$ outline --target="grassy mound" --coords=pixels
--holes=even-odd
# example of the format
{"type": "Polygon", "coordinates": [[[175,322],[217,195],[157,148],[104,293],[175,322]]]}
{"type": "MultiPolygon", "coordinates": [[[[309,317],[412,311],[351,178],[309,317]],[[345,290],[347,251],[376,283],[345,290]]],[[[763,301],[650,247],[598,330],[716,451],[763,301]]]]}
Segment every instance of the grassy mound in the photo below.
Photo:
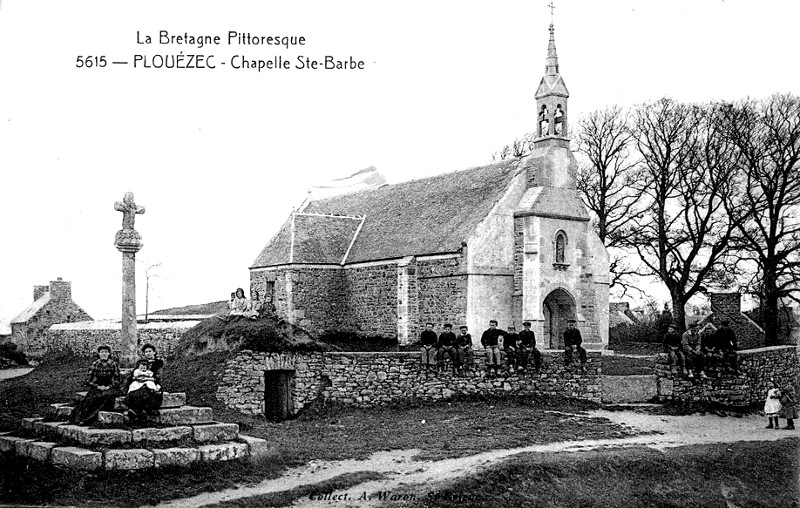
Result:
{"type": "Polygon", "coordinates": [[[233,317],[226,319],[216,316],[202,321],[183,335],[175,348],[175,357],[186,357],[221,351],[252,350],[258,352],[316,352],[336,349],[313,339],[307,331],[269,314],[254,320],[241,317],[233,317]]]}

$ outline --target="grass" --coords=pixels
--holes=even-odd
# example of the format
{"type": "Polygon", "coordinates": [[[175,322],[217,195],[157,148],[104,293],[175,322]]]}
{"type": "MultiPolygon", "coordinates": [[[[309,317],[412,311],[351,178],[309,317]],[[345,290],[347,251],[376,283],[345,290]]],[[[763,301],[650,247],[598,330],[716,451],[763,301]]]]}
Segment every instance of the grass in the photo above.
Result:
{"type": "Polygon", "coordinates": [[[514,457],[497,466],[481,472],[479,477],[465,477],[441,489],[430,492],[412,492],[418,499],[414,506],[445,508],[481,508],[497,506],[531,507],[538,506],[613,507],[627,508],[652,507],[714,507],[737,506],[757,507],[798,506],[799,493],[796,475],[800,453],[800,439],[792,438],[774,442],[746,442],[674,448],[662,452],[646,448],[606,450],[569,455],[526,454],[514,457]]]}
{"type": "Polygon", "coordinates": [[[170,468],[125,472],[78,472],[56,468],[44,463],[11,454],[0,454],[0,501],[5,504],[35,504],[80,506],[95,505],[129,507],[160,503],[165,500],[196,495],[202,492],[218,491],[244,483],[255,483],[265,479],[279,477],[284,468],[282,463],[236,461],[208,464],[199,463],[190,470],[185,468],[170,468]]]}
{"type": "Polygon", "coordinates": [[[663,345],[659,342],[615,342],[610,344],[609,343],[609,348],[619,354],[644,355],[654,355],[663,352],[663,345]]]}
{"type": "Polygon", "coordinates": [[[574,413],[597,407],[592,403],[574,400],[526,397],[465,398],[448,401],[431,402],[411,401],[404,404],[396,404],[373,410],[334,406],[318,409],[293,420],[277,423],[262,421],[253,422],[248,433],[275,443],[284,453],[284,459],[291,463],[303,463],[312,459],[335,460],[349,458],[364,458],[376,451],[419,448],[419,459],[436,459],[466,456],[491,449],[508,448],[566,440],[613,438],[633,435],[630,431],[607,420],[574,413]]]}

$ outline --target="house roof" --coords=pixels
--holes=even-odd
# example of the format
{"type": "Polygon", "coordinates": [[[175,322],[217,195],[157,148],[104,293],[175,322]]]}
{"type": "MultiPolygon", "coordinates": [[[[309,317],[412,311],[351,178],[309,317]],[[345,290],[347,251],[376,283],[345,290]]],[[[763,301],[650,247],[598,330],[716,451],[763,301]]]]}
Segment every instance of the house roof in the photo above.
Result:
{"type": "Polygon", "coordinates": [[[10,323],[26,323],[40,311],[51,299],[49,292],[45,293],[19,314],[10,323]]]}
{"type": "MultiPolygon", "coordinates": [[[[487,216],[506,190],[515,174],[520,161],[513,159],[489,165],[381,187],[329,198],[310,201],[301,213],[296,214],[294,228],[294,263],[340,263],[348,247],[347,263],[458,251],[480,222],[487,216]],[[344,216],[340,217],[308,218],[302,214],[322,214],[344,216]],[[357,229],[363,216],[363,227],[357,229]]],[[[292,240],[291,217],[268,244],[256,260],[253,267],[267,266],[288,263],[292,240]]]]}

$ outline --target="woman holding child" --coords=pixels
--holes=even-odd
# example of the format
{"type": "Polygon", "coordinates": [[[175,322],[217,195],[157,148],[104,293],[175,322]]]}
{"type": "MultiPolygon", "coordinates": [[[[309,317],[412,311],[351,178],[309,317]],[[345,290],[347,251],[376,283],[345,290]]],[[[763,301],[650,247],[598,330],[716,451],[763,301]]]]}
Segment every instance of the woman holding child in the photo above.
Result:
{"type": "Polygon", "coordinates": [[[144,419],[148,416],[155,416],[163,400],[163,393],[161,385],[160,374],[165,362],[157,357],[157,352],[154,346],[146,343],[142,348],[144,359],[138,360],[136,369],[128,376],[126,401],[128,409],[128,416],[131,421],[144,419]]]}

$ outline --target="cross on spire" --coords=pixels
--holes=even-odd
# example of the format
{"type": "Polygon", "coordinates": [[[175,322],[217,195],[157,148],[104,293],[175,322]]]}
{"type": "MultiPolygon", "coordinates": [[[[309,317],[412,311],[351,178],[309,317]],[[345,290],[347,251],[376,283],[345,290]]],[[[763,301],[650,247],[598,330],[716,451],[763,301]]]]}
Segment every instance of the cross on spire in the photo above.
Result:
{"type": "Polygon", "coordinates": [[[551,0],[551,2],[546,6],[550,8],[551,12],[551,24],[553,24],[553,17],[555,6],[553,1],[551,0]]]}

